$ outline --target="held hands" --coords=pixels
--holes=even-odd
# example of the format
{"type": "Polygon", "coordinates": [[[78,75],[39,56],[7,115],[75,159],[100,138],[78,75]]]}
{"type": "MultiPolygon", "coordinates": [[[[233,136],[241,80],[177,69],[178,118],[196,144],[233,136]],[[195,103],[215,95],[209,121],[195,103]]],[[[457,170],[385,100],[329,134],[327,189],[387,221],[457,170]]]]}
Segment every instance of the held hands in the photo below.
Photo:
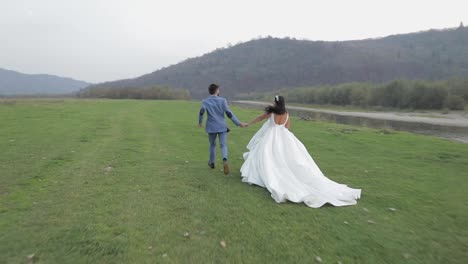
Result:
{"type": "MultiPolygon", "coordinates": [[[[247,123],[242,123],[239,125],[241,128],[245,128],[249,126],[249,124],[247,123]]],[[[203,125],[202,124],[198,124],[199,129],[200,128],[203,128],[203,125]]]]}

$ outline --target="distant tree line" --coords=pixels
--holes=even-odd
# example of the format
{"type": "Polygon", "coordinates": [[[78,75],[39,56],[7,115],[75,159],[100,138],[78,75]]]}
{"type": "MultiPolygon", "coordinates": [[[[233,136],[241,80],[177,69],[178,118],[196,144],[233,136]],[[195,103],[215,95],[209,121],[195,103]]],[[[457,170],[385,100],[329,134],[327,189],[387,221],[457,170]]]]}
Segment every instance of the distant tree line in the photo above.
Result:
{"type": "Polygon", "coordinates": [[[301,86],[334,85],[351,82],[366,82],[381,83],[399,79],[443,80],[456,76],[468,76],[468,28],[461,27],[442,30],[433,30],[417,33],[390,36],[383,38],[352,41],[337,41],[331,42],[298,40],[287,38],[280,39],[270,37],[253,40],[226,48],[216,50],[196,58],[191,58],[176,64],[136,78],[98,84],[94,86],[107,87],[145,87],[153,85],[184,88],[189,90],[192,98],[205,98],[208,85],[213,82],[221,84],[222,95],[229,98],[242,93],[261,92],[301,86]]]}
{"type": "Polygon", "coordinates": [[[153,86],[155,87],[133,88],[118,88],[96,87],[90,87],[82,90],[78,93],[78,97],[85,98],[99,98],[122,99],[145,99],[168,100],[186,100],[190,99],[190,94],[188,90],[176,89],[172,89],[165,87],[161,87],[153,86]]]}
{"type": "MultiPolygon", "coordinates": [[[[286,97],[287,102],[310,104],[325,104],[345,106],[349,105],[363,107],[377,107],[407,109],[440,109],[463,110],[468,101],[468,79],[449,79],[451,80],[439,81],[407,80],[399,80],[388,82],[383,84],[365,83],[347,83],[331,86],[327,85],[310,87],[305,87],[283,90],[277,92],[286,97]]],[[[250,99],[258,99],[271,100],[273,93],[267,96],[258,94],[251,94],[250,99]]]]}

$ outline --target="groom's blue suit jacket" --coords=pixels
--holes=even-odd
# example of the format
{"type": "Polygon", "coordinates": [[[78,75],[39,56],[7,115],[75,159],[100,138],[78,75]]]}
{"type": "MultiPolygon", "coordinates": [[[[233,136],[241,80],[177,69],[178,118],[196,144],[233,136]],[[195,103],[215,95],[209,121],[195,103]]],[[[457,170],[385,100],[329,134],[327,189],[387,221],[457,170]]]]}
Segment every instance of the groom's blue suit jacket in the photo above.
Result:
{"type": "Polygon", "coordinates": [[[212,133],[227,132],[227,126],[225,121],[224,114],[228,116],[236,126],[240,126],[240,122],[237,118],[231,111],[228,106],[227,100],[225,98],[213,95],[212,95],[202,101],[202,105],[200,109],[199,116],[199,124],[202,124],[203,120],[203,116],[205,112],[207,112],[206,131],[208,133],[212,133]]]}

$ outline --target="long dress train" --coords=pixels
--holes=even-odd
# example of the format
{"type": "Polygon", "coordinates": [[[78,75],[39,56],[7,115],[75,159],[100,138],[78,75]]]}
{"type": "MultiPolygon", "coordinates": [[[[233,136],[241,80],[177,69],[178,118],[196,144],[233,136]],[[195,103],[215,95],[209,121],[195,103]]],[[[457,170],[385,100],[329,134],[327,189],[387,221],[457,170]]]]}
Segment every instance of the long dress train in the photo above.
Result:
{"type": "Polygon", "coordinates": [[[244,153],[244,162],[241,168],[242,181],[247,183],[256,185],[267,188],[270,192],[273,199],[279,203],[287,200],[298,203],[303,202],[309,207],[318,208],[327,203],[337,206],[355,205],[361,194],[361,189],[354,189],[342,184],[337,183],[327,178],[318,167],[302,143],[284,126],[289,117],[288,115],[285,124],[276,124],[274,120],[274,113],[270,117],[263,125],[257,133],[252,138],[247,146],[248,152],[244,153]]]}

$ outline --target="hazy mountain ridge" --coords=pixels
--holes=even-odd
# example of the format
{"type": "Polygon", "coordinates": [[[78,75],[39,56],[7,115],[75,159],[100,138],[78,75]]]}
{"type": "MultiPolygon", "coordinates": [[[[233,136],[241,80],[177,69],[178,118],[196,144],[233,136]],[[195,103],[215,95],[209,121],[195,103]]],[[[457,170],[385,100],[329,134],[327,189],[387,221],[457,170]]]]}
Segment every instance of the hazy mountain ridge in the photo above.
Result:
{"type": "Polygon", "coordinates": [[[69,78],[45,74],[26,74],[10,70],[0,69],[0,95],[35,95],[39,94],[44,95],[68,94],[77,92],[81,89],[90,85],[90,83],[69,78]]]}
{"type": "Polygon", "coordinates": [[[182,62],[136,78],[98,84],[93,87],[137,87],[158,85],[190,90],[193,97],[198,98],[206,95],[206,88],[210,82],[220,83],[223,88],[222,93],[231,96],[236,94],[272,90],[279,88],[350,82],[384,82],[396,79],[426,79],[430,80],[445,79],[450,77],[468,75],[468,29],[463,27],[452,29],[436,30],[389,36],[384,38],[334,42],[299,40],[287,38],[282,39],[269,37],[250,41],[227,48],[222,48],[195,58],[191,58],[182,62]]]}

